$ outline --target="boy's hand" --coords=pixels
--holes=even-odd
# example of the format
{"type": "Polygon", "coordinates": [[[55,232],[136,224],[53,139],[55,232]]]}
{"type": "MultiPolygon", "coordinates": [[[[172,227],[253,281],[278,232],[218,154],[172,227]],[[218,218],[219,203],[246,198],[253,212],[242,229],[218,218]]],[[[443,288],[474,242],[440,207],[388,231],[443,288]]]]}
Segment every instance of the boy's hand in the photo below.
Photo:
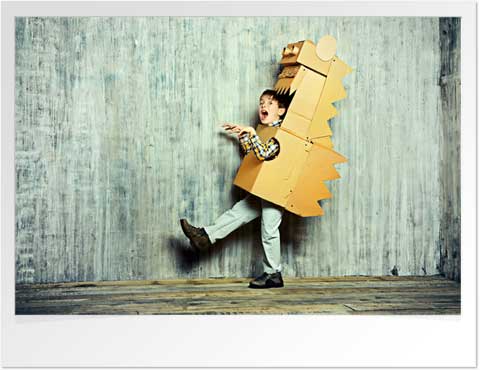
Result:
{"type": "Polygon", "coordinates": [[[251,137],[257,134],[254,128],[249,126],[242,128],[238,135],[239,138],[244,134],[246,133],[251,137]]]}
{"type": "Polygon", "coordinates": [[[228,123],[224,123],[222,126],[225,130],[231,133],[239,133],[244,127],[239,125],[228,123]]]}
{"type": "Polygon", "coordinates": [[[249,126],[244,126],[228,123],[224,123],[222,126],[225,130],[231,133],[238,133],[238,138],[239,138],[246,133],[250,136],[252,136],[256,134],[256,132],[254,128],[249,126]]]}

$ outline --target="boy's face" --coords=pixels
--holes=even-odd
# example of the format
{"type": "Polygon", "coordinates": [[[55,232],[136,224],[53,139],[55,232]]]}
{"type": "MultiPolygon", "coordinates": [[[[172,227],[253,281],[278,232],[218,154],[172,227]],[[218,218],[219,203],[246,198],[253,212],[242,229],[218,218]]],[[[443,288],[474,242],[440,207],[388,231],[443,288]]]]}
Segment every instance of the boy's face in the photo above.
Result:
{"type": "Polygon", "coordinates": [[[274,122],[279,120],[281,115],[285,114],[285,108],[279,108],[277,100],[272,99],[272,96],[266,95],[262,95],[260,98],[258,110],[259,118],[262,124],[270,124],[274,122]]]}

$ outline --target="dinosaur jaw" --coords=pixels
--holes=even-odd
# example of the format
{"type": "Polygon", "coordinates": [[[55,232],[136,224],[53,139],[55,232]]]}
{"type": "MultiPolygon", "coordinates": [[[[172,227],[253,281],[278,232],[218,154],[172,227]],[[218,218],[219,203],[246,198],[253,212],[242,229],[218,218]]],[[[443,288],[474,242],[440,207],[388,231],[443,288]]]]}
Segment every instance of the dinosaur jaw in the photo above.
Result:
{"type": "Polygon", "coordinates": [[[293,81],[298,73],[301,66],[297,65],[295,66],[286,66],[279,75],[276,83],[274,89],[280,94],[293,94],[293,91],[290,91],[293,81]]]}
{"type": "Polygon", "coordinates": [[[286,66],[279,75],[276,83],[274,89],[280,94],[287,94],[292,95],[296,91],[304,77],[307,71],[305,67],[301,65],[296,65],[294,66],[286,66]]]}

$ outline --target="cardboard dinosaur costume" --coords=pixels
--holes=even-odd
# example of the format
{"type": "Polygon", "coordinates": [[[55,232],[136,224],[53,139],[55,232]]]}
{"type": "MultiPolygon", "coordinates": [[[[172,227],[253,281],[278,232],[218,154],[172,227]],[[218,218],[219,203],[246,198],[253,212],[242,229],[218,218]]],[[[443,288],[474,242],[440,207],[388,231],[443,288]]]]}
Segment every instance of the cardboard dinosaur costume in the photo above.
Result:
{"type": "MultiPolygon", "coordinates": [[[[330,193],[323,182],[340,177],[333,165],[347,160],[334,150],[330,137],[332,133],[327,121],[337,113],[332,103],[347,96],[340,80],[351,70],[348,66],[335,56],[335,39],[327,35],[316,45],[310,41],[303,41],[288,45],[283,52],[283,57],[280,62],[284,67],[275,86],[278,93],[293,95],[288,111],[280,126],[274,124],[279,122],[279,100],[274,107],[272,117],[268,111],[266,117],[276,121],[262,120],[262,111],[259,109],[260,120],[263,124],[258,126],[256,132],[263,143],[254,135],[247,138],[252,148],[255,143],[260,146],[268,144],[268,148],[274,148],[271,155],[259,156],[255,150],[248,151],[233,183],[251,193],[217,218],[213,224],[202,228],[191,226],[185,219],[181,220],[182,229],[194,248],[206,250],[218,240],[223,238],[236,229],[256,218],[261,216],[261,237],[264,255],[263,260],[264,273],[249,283],[250,288],[264,288],[283,287],[279,226],[285,209],[301,216],[323,215],[323,211],[316,201],[331,197],[330,193]],[[271,145],[270,137],[278,142],[271,145]]],[[[262,100],[263,94],[260,98],[259,108],[267,104],[262,100]]],[[[240,127],[240,134],[246,128],[240,127]]]]}
{"type": "Polygon", "coordinates": [[[316,46],[310,39],[290,44],[283,51],[280,63],[284,66],[275,85],[275,90],[281,94],[294,94],[287,113],[280,127],[257,126],[257,133],[263,142],[273,137],[280,143],[280,151],[277,157],[271,160],[258,161],[251,151],[243,160],[233,184],[263,199],[283,207],[293,213],[303,217],[324,215],[324,211],[316,201],[333,197],[323,182],[341,177],[333,166],[337,163],[346,162],[346,158],[334,151],[331,139],[332,132],[327,121],[338,113],[331,103],[347,97],[341,79],[352,69],[336,56],[336,40],[330,36],[324,36],[316,46]]]}

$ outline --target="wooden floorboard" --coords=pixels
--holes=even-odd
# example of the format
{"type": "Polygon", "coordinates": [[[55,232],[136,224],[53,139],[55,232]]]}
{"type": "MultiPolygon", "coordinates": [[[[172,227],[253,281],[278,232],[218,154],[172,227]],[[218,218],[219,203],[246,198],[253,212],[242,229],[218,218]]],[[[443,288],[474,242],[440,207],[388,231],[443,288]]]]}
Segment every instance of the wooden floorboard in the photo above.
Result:
{"type": "Polygon", "coordinates": [[[78,282],[25,285],[16,285],[16,314],[125,314],[129,315],[146,314],[337,314],[360,315],[397,314],[401,315],[432,314],[460,314],[460,284],[439,276],[418,277],[414,276],[349,276],[345,277],[301,278],[285,278],[285,288],[262,290],[252,290],[247,287],[249,279],[232,279],[224,278],[189,280],[173,280],[78,282]]]}

